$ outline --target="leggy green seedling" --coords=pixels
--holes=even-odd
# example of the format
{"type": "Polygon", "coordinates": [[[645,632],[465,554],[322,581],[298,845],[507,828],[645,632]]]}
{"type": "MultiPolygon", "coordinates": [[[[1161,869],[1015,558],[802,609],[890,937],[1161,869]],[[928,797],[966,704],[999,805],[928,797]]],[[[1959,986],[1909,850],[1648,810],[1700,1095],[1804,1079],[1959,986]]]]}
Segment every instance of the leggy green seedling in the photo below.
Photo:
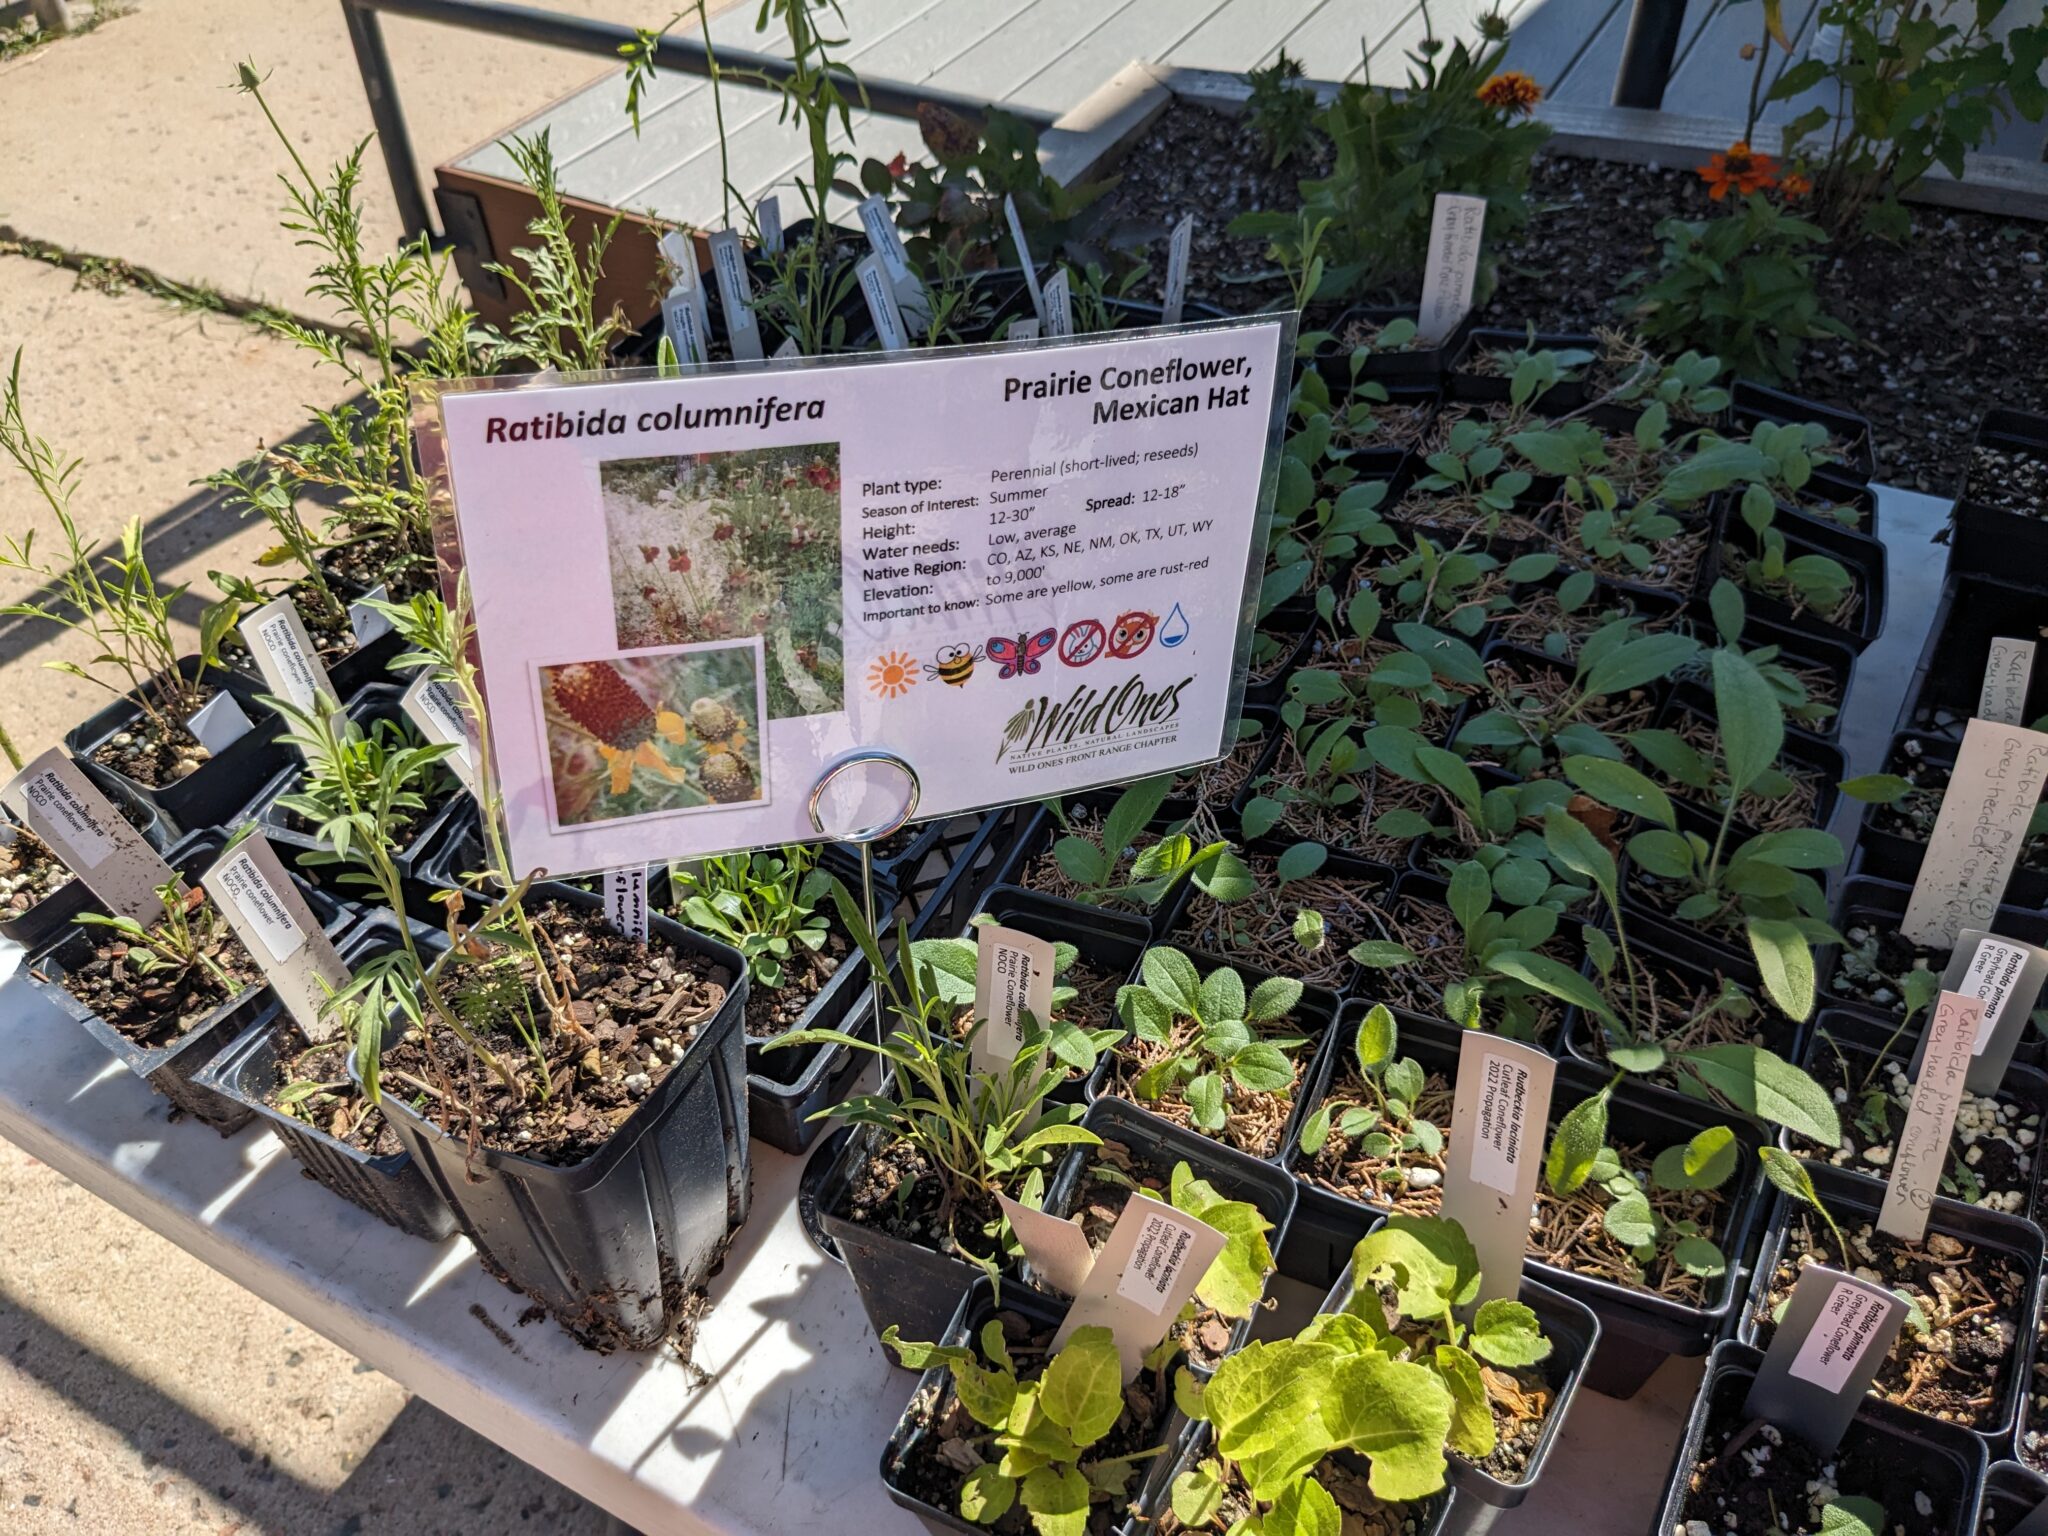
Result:
{"type": "Polygon", "coordinates": [[[196,970],[206,973],[226,994],[232,996],[242,987],[221,964],[220,956],[228,946],[237,942],[224,918],[201,890],[187,890],[181,880],[173,880],[154,891],[163,909],[161,917],[148,926],[127,915],[82,913],[74,920],[81,925],[107,929],[128,944],[122,963],[139,978],[163,976],[173,981],[196,970]]]}
{"type": "Polygon", "coordinates": [[[1140,1067],[1129,1079],[1132,1093],[1142,1102],[1182,1099],[1196,1128],[1213,1135],[1225,1132],[1234,1106],[1242,1115],[1246,1095],[1290,1098],[1299,1064],[1292,1057],[1307,1040],[1281,1028],[1301,999],[1304,986],[1291,978],[1269,977],[1247,994],[1241,977],[1226,966],[1201,979],[1191,961],[1177,950],[1155,945],[1141,960],[1142,981],[1119,990],[1117,1011],[1134,1036],[1140,1067]]]}
{"type": "MultiPolygon", "coordinates": [[[[1428,1081],[1423,1067],[1411,1057],[1397,1057],[1398,1028],[1392,1013],[1382,1004],[1375,1004],[1360,1022],[1354,1041],[1354,1067],[1370,1098],[1362,1102],[1327,1097],[1301,1127],[1298,1139],[1301,1152],[1310,1159],[1321,1153],[1333,1133],[1351,1145],[1349,1157],[1386,1161],[1406,1153],[1432,1159],[1442,1152],[1445,1130],[1419,1115],[1417,1107],[1428,1081]]],[[[1391,1185],[1403,1181],[1399,1166],[1387,1166],[1381,1174],[1391,1185]]]]}
{"type": "Polygon", "coordinates": [[[821,905],[829,888],[830,876],[817,867],[815,849],[794,845],[778,849],[670,865],[670,878],[681,920],[734,946],[745,956],[755,985],[772,989],[783,986],[793,965],[806,974],[814,970],[830,929],[821,905]]]}

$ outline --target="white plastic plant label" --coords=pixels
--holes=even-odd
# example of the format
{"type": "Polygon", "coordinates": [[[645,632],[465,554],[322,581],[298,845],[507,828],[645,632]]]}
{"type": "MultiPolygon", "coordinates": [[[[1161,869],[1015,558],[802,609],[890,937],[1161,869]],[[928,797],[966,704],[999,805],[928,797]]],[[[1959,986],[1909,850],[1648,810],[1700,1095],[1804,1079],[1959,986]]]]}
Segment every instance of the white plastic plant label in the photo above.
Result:
{"type": "Polygon", "coordinates": [[[1023,1048],[1026,1011],[1043,1029],[1050,1021],[1056,954],[1054,944],[1032,935],[990,923],[975,929],[977,965],[974,1017],[984,1022],[974,1038],[970,1058],[977,1071],[1005,1071],[1023,1048]]]}
{"type": "Polygon", "coordinates": [[[1967,927],[1962,930],[1943,978],[1944,989],[1982,1001],[1984,1008],[1972,1048],[1973,1057],[1966,1086],[1971,1093],[1990,1095],[1998,1089],[2048,976],[2048,949],[1967,927]]]}
{"type": "Polygon", "coordinates": [[[1098,1325],[1110,1328],[1121,1358],[1126,1383],[1136,1376],[1145,1354],[1157,1345],[1226,1244],[1222,1232],[1147,1195],[1134,1192],[1095,1260],[1054,1340],[1056,1352],[1079,1327],[1098,1325]]]}
{"type": "Polygon", "coordinates": [[[1067,268],[1062,268],[1045,284],[1043,294],[1045,306],[1043,335],[1056,338],[1073,336],[1074,325],[1069,274],[1067,268]]]}
{"type": "Polygon", "coordinates": [[[380,584],[365,593],[364,597],[348,605],[348,617],[358,649],[367,647],[391,631],[394,627],[388,616],[370,605],[374,602],[385,602],[389,600],[387,584],[380,584]]]}
{"type": "Polygon", "coordinates": [[[225,690],[220,690],[186,721],[187,727],[195,738],[210,754],[217,755],[253,729],[253,723],[236,698],[225,690]]]}
{"type": "Polygon", "coordinates": [[[444,760],[472,795],[477,789],[475,764],[464,710],[447,684],[423,673],[401,695],[401,707],[429,742],[453,745],[454,749],[444,760]]]}
{"type": "Polygon", "coordinates": [[[1997,638],[1991,640],[1987,664],[1981,687],[1977,717],[1998,724],[2023,725],[2037,643],[2034,639],[1997,638]]]}
{"type": "Polygon", "coordinates": [[[908,280],[914,281],[914,273],[905,247],[885,199],[876,193],[864,199],[858,206],[857,212],[873,254],[879,257],[893,286],[908,280]]]}
{"type": "Polygon", "coordinates": [[[755,206],[756,225],[759,247],[764,254],[779,255],[784,251],[784,231],[779,196],[771,193],[760,200],[755,206]]]}
{"type": "Polygon", "coordinates": [[[310,712],[321,698],[336,704],[336,691],[298,612],[288,597],[281,597],[252,612],[240,625],[240,632],[272,694],[310,712]]]}
{"type": "Polygon", "coordinates": [[[678,284],[662,300],[663,331],[674,350],[679,364],[685,367],[699,367],[710,361],[706,341],[706,325],[700,314],[700,296],[678,284]]]}
{"type": "Polygon", "coordinates": [[[1963,926],[1989,927],[2026,842],[2028,825],[2048,779],[2048,734],[1973,718],[1968,725],[1899,930],[1909,941],[1932,948],[1953,949],[1963,926]]]}
{"type": "Polygon", "coordinates": [[[1956,1116],[1974,1057],[1974,1045],[1984,1008],[1983,1000],[1944,990],[1937,998],[1926,1032],[1920,1067],[1914,1082],[1906,1120],[1896,1140],[1884,1197],[1876,1223],[1880,1231],[1916,1244],[1924,1236],[1949,1149],[1956,1116]]]}
{"type": "Polygon", "coordinates": [[[1077,1296],[1096,1262],[1079,1224],[1022,1204],[999,1192],[997,1200],[1037,1274],[1055,1289],[1070,1297],[1077,1296]]]}
{"type": "Polygon", "coordinates": [[[201,881],[306,1037],[315,1042],[331,1038],[340,1027],[340,1018],[331,1011],[322,1013],[328,999],[348,982],[349,972],[266,838],[256,831],[236,844],[205,873],[201,881]]]}
{"type": "Polygon", "coordinates": [[[1517,1296],[1541,1165],[1556,1063],[1546,1052],[1477,1031],[1462,1036],[1450,1134],[1447,1142],[1443,1214],[1462,1223],[1473,1243],[1481,1264],[1482,1288],[1478,1301],[1517,1296]]]}
{"type": "Polygon", "coordinates": [[[1439,192],[1435,199],[1417,323],[1418,340],[1425,345],[1440,345],[1458,328],[1471,308],[1479,265],[1487,203],[1483,197],[1439,192]]]}
{"type": "Polygon", "coordinates": [[[1040,339],[1041,333],[1041,322],[1035,317],[1019,318],[1012,321],[1006,334],[1006,339],[1013,341],[1040,339]]]}
{"type": "Polygon", "coordinates": [[[758,360],[764,356],[760,329],[752,307],[752,289],[739,236],[729,228],[709,236],[709,245],[729,342],[735,360],[758,360]]]}
{"type": "Polygon", "coordinates": [[[1908,1313],[1907,1301],[1887,1289],[1817,1263],[1802,1271],[1756,1375],[1742,1414],[1777,1424],[1827,1453],[1840,1444],[1908,1313]]]}
{"type": "MultiPolygon", "coordinates": [[[[1038,324],[1042,327],[1046,322],[1047,313],[1043,290],[1040,284],[1031,250],[1012,195],[1006,194],[1004,201],[1005,214],[1019,264],[1038,324]]],[[[1013,337],[1019,334],[1013,325],[1011,333],[1013,337]]]]}
{"type": "Polygon", "coordinates": [[[859,262],[856,268],[857,280],[877,330],[879,343],[885,351],[899,351],[908,348],[909,339],[895,289],[880,258],[871,254],[859,262]]]}
{"type": "Polygon", "coordinates": [[[1182,321],[1190,273],[1195,216],[1191,213],[1184,216],[1175,226],[1170,237],[1162,310],[1162,324],[1177,325],[1182,321]]]}
{"type": "Polygon", "coordinates": [[[110,911],[146,924],[155,921],[164,911],[156,890],[177,880],[176,873],[61,748],[52,748],[31,761],[0,790],[0,800],[66,864],[110,911]]]}
{"type": "Polygon", "coordinates": [[[604,894],[607,920],[614,930],[640,943],[648,943],[650,932],[647,868],[643,864],[605,871],[604,894]]]}

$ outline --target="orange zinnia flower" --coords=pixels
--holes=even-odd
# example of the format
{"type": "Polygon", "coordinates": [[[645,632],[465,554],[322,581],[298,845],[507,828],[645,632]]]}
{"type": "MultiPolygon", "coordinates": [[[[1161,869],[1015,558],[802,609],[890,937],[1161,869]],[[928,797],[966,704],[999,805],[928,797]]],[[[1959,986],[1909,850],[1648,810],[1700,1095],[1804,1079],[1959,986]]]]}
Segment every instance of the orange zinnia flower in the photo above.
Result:
{"type": "Polygon", "coordinates": [[[1812,182],[1807,176],[1796,172],[1791,172],[1784,175],[1779,184],[1779,189],[1787,199],[1797,199],[1807,196],[1812,190],[1812,182]]]}
{"type": "Polygon", "coordinates": [[[1721,201],[1731,189],[1743,195],[1770,189],[1777,184],[1777,164],[1770,156],[1752,153],[1748,141],[1736,141],[1727,151],[1715,153],[1708,164],[1699,168],[1698,174],[1709,186],[1711,199],[1721,201]]]}
{"type": "Polygon", "coordinates": [[[1479,87],[1476,94],[1486,104],[1501,110],[1528,115],[1542,98],[1542,88],[1528,74],[1511,70],[1497,73],[1479,87]]]}

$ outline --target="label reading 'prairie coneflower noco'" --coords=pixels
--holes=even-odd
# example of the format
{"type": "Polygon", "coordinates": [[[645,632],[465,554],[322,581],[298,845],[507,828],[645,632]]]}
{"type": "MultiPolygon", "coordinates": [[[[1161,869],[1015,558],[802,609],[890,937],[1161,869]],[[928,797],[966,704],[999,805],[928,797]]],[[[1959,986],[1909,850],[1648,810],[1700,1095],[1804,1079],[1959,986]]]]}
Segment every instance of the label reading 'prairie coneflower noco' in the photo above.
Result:
{"type": "Polygon", "coordinates": [[[240,842],[205,873],[201,881],[306,1037],[318,1043],[334,1036],[341,1019],[329,1006],[331,997],[347,984],[350,973],[266,837],[256,831],[240,842]]]}
{"type": "Polygon", "coordinates": [[[273,694],[309,712],[322,696],[333,704],[336,692],[299,613],[289,597],[281,597],[249,614],[239,628],[260,672],[273,694]]]}

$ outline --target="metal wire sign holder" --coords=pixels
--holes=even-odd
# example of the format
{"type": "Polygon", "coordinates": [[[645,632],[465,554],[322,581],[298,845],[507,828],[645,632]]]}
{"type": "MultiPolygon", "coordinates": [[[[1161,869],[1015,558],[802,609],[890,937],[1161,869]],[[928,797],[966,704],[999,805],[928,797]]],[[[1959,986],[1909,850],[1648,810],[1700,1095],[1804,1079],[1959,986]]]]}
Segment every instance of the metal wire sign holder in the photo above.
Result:
{"type": "MultiPolygon", "coordinates": [[[[872,845],[892,835],[914,818],[921,796],[921,781],[915,769],[900,755],[883,748],[863,748],[851,752],[828,767],[811,788],[807,806],[810,822],[820,836],[831,837],[824,824],[821,809],[824,796],[834,781],[849,770],[872,764],[883,764],[899,770],[905,777],[908,791],[903,805],[892,817],[837,838],[860,848],[862,911],[869,933],[879,938],[874,897],[872,845]]],[[[870,1007],[878,1041],[881,1037],[881,978],[876,977],[876,985],[870,988],[870,1007]]]]}

